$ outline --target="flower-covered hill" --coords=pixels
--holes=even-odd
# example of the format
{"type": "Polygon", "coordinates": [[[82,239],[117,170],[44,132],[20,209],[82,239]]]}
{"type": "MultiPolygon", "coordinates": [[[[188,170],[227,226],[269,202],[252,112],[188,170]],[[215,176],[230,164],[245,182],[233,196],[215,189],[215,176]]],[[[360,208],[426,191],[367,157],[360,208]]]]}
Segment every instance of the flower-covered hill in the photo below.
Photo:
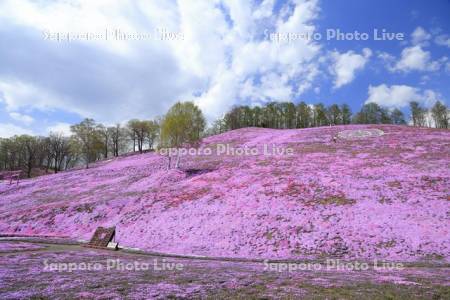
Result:
{"type": "Polygon", "coordinates": [[[201,149],[217,149],[218,145],[229,145],[230,149],[243,148],[259,150],[257,155],[217,155],[217,153],[183,157],[180,170],[166,170],[166,157],[152,153],[122,157],[98,163],[88,170],[75,170],[23,181],[17,187],[0,184],[0,233],[61,235],[88,240],[97,226],[117,226],[117,241],[123,246],[177,254],[258,258],[294,258],[334,256],[365,259],[378,258],[398,260],[415,260],[427,258],[444,258],[450,261],[450,165],[450,131],[414,128],[401,126],[369,126],[359,125],[290,130],[246,128],[207,138],[202,142],[201,149]],[[347,130],[369,129],[381,129],[385,133],[380,136],[345,138],[337,133],[347,130]],[[263,150],[265,144],[278,149],[292,148],[294,155],[267,155],[263,150]]]}

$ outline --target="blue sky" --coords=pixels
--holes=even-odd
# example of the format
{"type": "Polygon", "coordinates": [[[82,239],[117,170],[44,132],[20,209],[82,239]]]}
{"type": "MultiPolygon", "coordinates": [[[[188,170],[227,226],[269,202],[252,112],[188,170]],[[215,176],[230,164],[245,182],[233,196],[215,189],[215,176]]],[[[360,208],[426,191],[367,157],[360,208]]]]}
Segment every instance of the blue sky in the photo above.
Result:
{"type": "Polygon", "coordinates": [[[10,136],[14,134],[46,134],[51,131],[68,132],[69,126],[88,116],[110,125],[133,118],[152,118],[163,114],[175,101],[192,100],[200,106],[210,121],[220,116],[232,106],[241,104],[262,105],[270,101],[304,101],[308,103],[349,103],[355,112],[366,102],[375,102],[390,108],[397,107],[407,112],[407,103],[413,99],[428,107],[439,100],[449,104],[450,88],[450,0],[424,1],[290,0],[280,1],[270,0],[248,1],[225,0],[171,1],[18,1],[6,0],[0,2],[0,129],[0,136],[10,136]],[[344,33],[368,33],[368,40],[326,39],[327,30],[344,33]],[[372,32],[384,30],[390,33],[403,34],[405,39],[375,41],[372,32]],[[320,39],[300,38],[278,41],[269,38],[271,34],[298,36],[307,34],[322,34],[320,39]],[[119,40],[111,35],[113,31],[141,35],[139,41],[135,37],[119,40]],[[55,40],[56,33],[72,33],[73,40],[55,40]],[[163,29],[172,36],[163,40],[157,32],[163,29]],[[99,37],[88,40],[80,34],[86,33],[99,37]],[[106,41],[104,34],[106,29],[110,34],[106,41]]]}
{"type": "MultiPolygon", "coordinates": [[[[371,38],[367,41],[330,41],[325,45],[329,49],[336,49],[340,52],[352,50],[359,52],[366,47],[375,52],[385,52],[395,56],[397,60],[401,57],[402,50],[410,46],[411,35],[419,26],[430,34],[435,31],[434,37],[449,34],[450,24],[450,1],[446,0],[429,2],[425,1],[366,1],[349,0],[345,1],[321,1],[322,14],[319,18],[319,31],[328,28],[339,28],[344,32],[371,32],[375,29],[405,33],[406,42],[385,41],[375,41],[371,38]]],[[[352,83],[337,90],[329,89],[322,89],[323,93],[315,99],[319,102],[323,96],[340,101],[349,102],[354,110],[358,109],[367,98],[367,89],[368,85],[377,86],[382,84],[397,85],[407,85],[424,89],[431,89],[441,94],[440,100],[447,102],[450,96],[449,71],[444,68],[436,72],[417,70],[413,70],[405,72],[391,72],[386,69],[383,62],[372,57],[367,64],[364,70],[360,72],[352,83]],[[428,76],[429,80],[423,80],[423,76],[428,76]]],[[[422,49],[430,52],[431,58],[435,60],[450,56],[450,46],[447,35],[447,47],[429,41],[422,49]]]]}

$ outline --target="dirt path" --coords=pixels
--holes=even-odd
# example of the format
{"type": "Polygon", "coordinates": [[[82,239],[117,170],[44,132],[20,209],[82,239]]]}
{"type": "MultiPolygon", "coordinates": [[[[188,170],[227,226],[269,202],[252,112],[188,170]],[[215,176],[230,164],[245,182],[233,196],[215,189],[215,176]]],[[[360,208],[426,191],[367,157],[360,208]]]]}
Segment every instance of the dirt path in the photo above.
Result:
{"type": "Polygon", "coordinates": [[[382,271],[371,269],[360,271],[334,270],[308,270],[282,271],[273,269],[273,264],[271,270],[267,270],[267,264],[259,262],[240,262],[167,257],[118,251],[90,249],[82,246],[39,242],[9,241],[2,240],[0,244],[0,299],[56,299],[76,298],[81,299],[168,299],[295,299],[302,298],[326,299],[449,299],[450,287],[446,284],[450,274],[450,266],[442,264],[423,264],[409,265],[402,270],[382,271]]]}

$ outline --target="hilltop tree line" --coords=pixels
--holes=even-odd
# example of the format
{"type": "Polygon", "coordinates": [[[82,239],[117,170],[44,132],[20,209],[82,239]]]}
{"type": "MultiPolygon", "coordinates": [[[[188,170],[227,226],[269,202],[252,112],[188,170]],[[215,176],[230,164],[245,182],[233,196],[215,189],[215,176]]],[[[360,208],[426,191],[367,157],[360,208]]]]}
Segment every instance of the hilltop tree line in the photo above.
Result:
{"type": "MultiPolygon", "coordinates": [[[[359,112],[353,114],[349,106],[345,104],[340,105],[334,104],[327,107],[321,103],[313,105],[309,105],[303,102],[296,105],[291,102],[272,102],[262,107],[236,106],[226,113],[224,117],[215,121],[209,130],[209,134],[216,134],[236,129],[247,127],[257,127],[283,129],[303,128],[334,125],[361,124],[392,124],[401,125],[407,123],[403,112],[396,108],[392,110],[390,110],[375,103],[368,103],[363,106],[359,112]]],[[[427,126],[431,127],[430,120],[434,122],[436,128],[448,128],[448,110],[444,104],[438,102],[429,110],[422,107],[416,102],[411,102],[410,105],[413,126],[427,126]]]]}
{"type": "MultiPolygon", "coordinates": [[[[50,133],[48,137],[27,135],[15,136],[10,138],[0,139],[0,170],[23,170],[27,177],[52,172],[56,173],[83,163],[87,169],[91,163],[130,152],[137,152],[152,151],[158,142],[160,146],[177,148],[187,144],[193,144],[204,135],[206,122],[201,110],[192,102],[179,102],[174,105],[164,117],[153,120],[144,120],[132,119],[124,126],[118,124],[109,127],[90,119],[86,119],[79,123],[71,126],[71,136],[66,136],[60,133],[50,133]]],[[[171,156],[167,167],[171,167],[171,156]]],[[[176,168],[179,164],[179,157],[177,157],[176,168]]]]}
{"type": "Polygon", "coordinates": [[[153,149],[159,132],[159,124],[152,120],[141,120],[133,119],[125,126],[118,124],[108,127],[91,119],[86,119],[78,124],[71,126],[72,135],[66,136],[60,133],[51,133],[47,136],[38,136],[22,135],[4,139],[0,139],[0,170],[23,170],[29,178],[34,170],[47,173],[52,172],[56,173],[73,167],[81,162],[87,167],[93,162],[111,157],[116,157],[131,150],[142,152],[153,149]]]}
{"type": "MultiPolygon", "coordinates": [[[[71,136],[65,136],[60,133],[50,133],[48,137],[23,135],[0,140],[0,170],[23,170],[28,177],[42,173],[57,172],[71,168],[83,163],[87,169],[91,163],[130,152],[152,151],[155,147],[178,148],[187,145],[193,145],[203,137],[245,127],[277,128],[282,129],[353,124],[407,124],[403,113],[397,109],[390,110],[375,103],[367,103],[354,115],[347,104],[326,106],[322,104],[309,105],[303,102],[296,105],[290,102],[272,102],[262,107],[235,106],[221,118],[215,121],[210,128],[206,130],[206,121],[200,109],[193,102],[178,102],[170,108],[165,116],[152,120],[131,120],[125,125],[106,126],[91,119],[86,119],[79,123],[71,126],[71,136]]],[[[449,110],[443,103],[437,102],[429,111],[416,102],[410,102],[412,126],[431,126],[431,119],[435,128],[449,128],[449,110]]],[[[168,168],[172,167],[170,155],[168,161],[168,168]]],[[[179,156],[177,156],[175,167],[179,166],[179,156]]]]}

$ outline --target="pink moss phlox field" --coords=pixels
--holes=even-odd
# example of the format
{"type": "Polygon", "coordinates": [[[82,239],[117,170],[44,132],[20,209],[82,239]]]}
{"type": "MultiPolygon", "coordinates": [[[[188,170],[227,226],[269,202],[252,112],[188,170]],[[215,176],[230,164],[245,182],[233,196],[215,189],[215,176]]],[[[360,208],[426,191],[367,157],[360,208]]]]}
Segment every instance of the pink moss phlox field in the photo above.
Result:
{"type": "Polygon", "coordinates": [[[429,258],[443,258],[450,261],[449,219],[450,201],[450,130],[421,129],[403,126],[373,126],[355,125],[292,130],[246,128],[207,138],[200,147],[216,149],[218,144],[228,144],[232,147],[255,147],[261,150],[258,155],[241,156],[225,155],[203,155],[182,157],[180,170],[166,170],[167,158],[154,153],[130,155],[95,164],[89,170],[81,169],[22,181],[18,186],[0,183],[0,233],[67,235],[77,239],[89,239],[97,226],[117,226],[117,241],[124,246],[177,254],[257,258],[311,258],[325,255],[349,258],[367,259],[378,258],[403,261],[411,261],[429,258]],[[384,131],[383,135],[374,137],[332,140],[342,130],[374,128],[384,131]],[[263,155],[263,144],[293,148],[295,155],[263,155]],[[187,169],[201,170],[192,174],[187,169]]]}

